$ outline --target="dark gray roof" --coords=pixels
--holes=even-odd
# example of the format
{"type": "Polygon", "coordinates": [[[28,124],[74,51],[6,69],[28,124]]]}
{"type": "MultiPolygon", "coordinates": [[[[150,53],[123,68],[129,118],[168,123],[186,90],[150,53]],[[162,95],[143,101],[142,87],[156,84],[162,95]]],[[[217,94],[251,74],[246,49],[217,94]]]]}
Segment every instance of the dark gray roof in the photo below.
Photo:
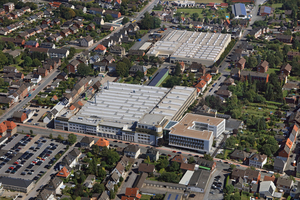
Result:
{"type": "Polygon", "coordinates": [[[63,182],[62,179],[59,178],[55,176],[55,177],[50,180],[47,186],[47,189],[56,190],[61,183],[63,182]]]}
{"type": "Polygon", "coordinates": [[[124,151],[129,152],[131,152],[136,153],[140,148],[138,146],[134,145],[127,145],[129,146],[125,147],[124,151]]]}
{"type": "Polygon", "coordinates": [[[90,144],[94,139],[90,137],[85,136],[85,138],[84,136],[80,142],[81,143],[85,143],[90,144]]]}
{"type": "Polygon", "coordinates": [[[274,167],[278,168],[282,168],[283,169],[285,165],[285,161],[282,160],[282,159],[275,157],[274,160],[274,167]]]}
{"type": "Polygon", "coordinates": [[[292,182],[292,180],[288,177],[289,178],[279,177],[277,180],[277,185],[280,185],[285,186],[289,188],[291,186],[292,182]]]}
{"type": "Polygon", "coordinates": [[[240,150],[235,149],[231,154],[230,157],[233,157],[238,158],[242,160],[243,160],[249,156],[249,154],[247,152],[240,150]]]}
{"type": "Polygon", "coordinates": [[[188,185],[191,186],[197,187],[200,188],[205,189],[206,186],[209,179],[210,173],[210,171],[204,170],[198,169],[200,170],[195,171],[190,180],[188,185]]]}
{"type": "Polygon", "coordinates": [[[31,180],[20,179],[16,178],[8,177],[0,177],[0,183],[4,184],[2,185],[11,186],[15,186],[23,188],[27,188],[28,186],[32,184],[33,181],[31,180]]]}
{"type": "Polygon", "coordinates": [[[151,154],[155,155],[160,152],[156,149],[154,148],[148,148],[146,154],[151,154]]]}
{"type": "Polygon", "coordinates": [[[212,168],[215,162],[214,161],[210,161],[202,158],[198,158],[197,163],[199,166],[207,167],[212,168]]]}
{"type": "Polygon", "coordinates": [[[68,50],[66,49],[49,49],[48,52],[51,53],[64,54],[66,54],[68,50]]]}

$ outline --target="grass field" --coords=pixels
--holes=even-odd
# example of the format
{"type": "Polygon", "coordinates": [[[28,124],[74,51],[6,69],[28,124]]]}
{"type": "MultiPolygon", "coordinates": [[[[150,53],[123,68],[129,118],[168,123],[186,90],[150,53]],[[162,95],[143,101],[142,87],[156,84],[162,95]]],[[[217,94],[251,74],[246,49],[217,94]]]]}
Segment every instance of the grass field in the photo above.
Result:
{"type": "Polygon", "coordinates": [[[272,4],[271,7],[276,9],[277,8],[281,8],[283,4],[281,3],[275,3],[277,4],[272,4]]]}
{"type": "Polygon", "coordinates": [[[190,15],[194,13],[198,13],[200,18],[203,18],[203,13],[202,15],[203,9],[196,9],[198,8],[188,9],[185,8],[181,9],[182,8],[176,10],[179,12],[185,13],[189,13],[190,15]]]}
{"type": "Polygon", "coordinates": [[[277,73],[281,70],[278,68],[269,68],[267,72],[269,74],[273,74],[271,73],[279,74],[277,73]]]}
{"type": "Polygon", "coordinates": [[[139,200],[150,200],[152,196],[148,195],[142,195],[141,199],[139,200]]]}
{"type": "Polygon", "coordinates": [[[243,113],[251,115],[255,115],[259,117],[266,117],[270,115],[270,112],[274,112],[273,113],[279,108],[277,106],[266,104],[266,105],[264,104],[250,103],[250,105],[243,107],[243,113]]]}

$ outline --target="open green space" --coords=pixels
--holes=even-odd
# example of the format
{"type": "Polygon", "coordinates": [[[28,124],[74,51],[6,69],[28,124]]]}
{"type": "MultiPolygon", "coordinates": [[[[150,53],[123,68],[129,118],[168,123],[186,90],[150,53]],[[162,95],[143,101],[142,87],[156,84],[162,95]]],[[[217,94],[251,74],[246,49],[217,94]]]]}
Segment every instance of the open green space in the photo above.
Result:
{"type": "MultiPolygon", "coordinates": [[[[196,3],[209,3],[213,1],[210,0],[195,0],[196,3]]],[[[212,2],[217,3],[224,3],[224,1],[222,0],[215,0],[212,2]]]]}
{"type": "Polygon", "coordinates": [[[277,4],[272,4],[271,7],[276,9],[277,8],[281,8],[283,4],[281,3],[275,3],[277,4]]]}
{"type": "Polygon", "coordinates": [[[142,195],[141,199],[139,200],[151,200],[152,196],[150,195],[142,195]]]}
{"type": "Polygon", "coordinates": [[[268,104],[267,103],[265,104],[253,103],[249,103],[249,105],[243,107],[243,111],[242,112],[249,115],[254,115],[262,117],[264,116],[268,116],[271,114],[269,113],[274,113],[278,108],[277,106],[268,104]]]}
{"type": "Polygon", "coordinates": [[[268,74],[272,74],[273,73],[277,74],[280,70],[279,68],[269,68],[267,72],[268,74]]]}
{"type": "Polygon", "coordinates": [[[177,9],[177,12],[185,13],[189,13],[190,15],[194,13],[198,13],[200,18],[203,18],[203,14],[201,13],[203,13],[203,9],[199,9],[195,8],[191,9],[183,8],[179,8],[181,9],[177,9]]]}

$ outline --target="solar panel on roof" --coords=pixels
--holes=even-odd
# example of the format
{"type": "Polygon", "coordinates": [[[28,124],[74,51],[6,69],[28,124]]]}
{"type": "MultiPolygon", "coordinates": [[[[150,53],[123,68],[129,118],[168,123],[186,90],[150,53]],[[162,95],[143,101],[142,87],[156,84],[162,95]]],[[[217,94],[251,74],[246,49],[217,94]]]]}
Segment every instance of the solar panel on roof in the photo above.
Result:
{"type": "Polygon", "coordinates": [[[271,7],[265,7],[264,10],[264,12],[270,14],[271,12],[271,7]]]}

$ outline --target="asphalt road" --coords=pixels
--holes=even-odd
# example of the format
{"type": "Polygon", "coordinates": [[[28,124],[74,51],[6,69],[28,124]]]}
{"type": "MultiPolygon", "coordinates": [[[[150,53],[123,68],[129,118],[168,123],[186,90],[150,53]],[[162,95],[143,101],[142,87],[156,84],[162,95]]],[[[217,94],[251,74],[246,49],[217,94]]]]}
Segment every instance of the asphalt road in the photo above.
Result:
{"type": "Polygon", "coordinates": [[[45,87],[61,72],[59,70],[52,72],[50,75],[42,80],[41,84],[35,87],[35,91],[28,92],[31,94],[31,97],[27,97],[24,99],[19,103],[15,103],[7,112],[2,115],[0,119],[0,123],[4,121],[9,118],[11,118],[14,112],[19,110],[21,109],[29,102],[45,87]]]}

